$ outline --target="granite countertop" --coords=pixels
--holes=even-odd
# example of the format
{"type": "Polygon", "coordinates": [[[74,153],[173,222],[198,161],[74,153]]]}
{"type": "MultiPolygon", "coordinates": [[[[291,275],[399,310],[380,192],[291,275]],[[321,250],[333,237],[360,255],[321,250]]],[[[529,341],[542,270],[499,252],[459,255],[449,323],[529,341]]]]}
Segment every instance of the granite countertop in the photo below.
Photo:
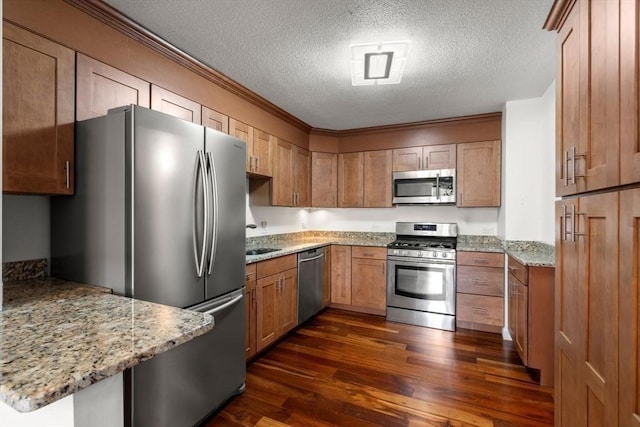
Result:
{"type": "Polygon", "coordinates": [[[549,267],[555,267],[555,250],[554,246],[540,242],[524,241],[503,241],[493,236],[459,236],[458,242],[456,247],[457,251],[486,252],[505,253],[524,265],[528,266],[549,267]]]}
{"type": "Polygon", "coordinates": [[[278,235],[266,236],[250,240],[247,244],[247,249],[262,248],[273,248],[278,250],[273,252],[257,255],[246,255],[246,264],[249,264],[324,246],[331,245],[367,246],[376,247],[385,247],[396,238],[393,233],[339,232],[312,232],[302,237],[299,235],[278,235]]]}
{"type": "Polygon", "coordinates": [[[0,400],[20,412],[33,411],[110,376],[114,375],[207,332],[214,327],[213,317],[206,314],[113,295],[109,289],[54,279],[33,279],[16,282],[4,282],[3,310],[0,314],[0,400]]]}

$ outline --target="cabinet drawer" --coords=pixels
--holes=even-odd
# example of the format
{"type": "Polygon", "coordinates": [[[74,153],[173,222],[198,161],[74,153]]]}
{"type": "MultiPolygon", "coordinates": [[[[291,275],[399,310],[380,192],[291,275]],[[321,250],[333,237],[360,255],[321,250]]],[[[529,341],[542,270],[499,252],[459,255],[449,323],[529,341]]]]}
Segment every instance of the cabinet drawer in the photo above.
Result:
{"type": "Polygon", "coordinates": [[[513,275],[524,285],[528,285],[528,267],[522,264],[510,256],[508,258],[508,271],[513,275]]]}
{"type": "Polygon", "coordinates": [[[465,294],[457,293],[457,313],[456,311],[457,320],[467,322],[477,323],[495,326],[503,327],[503,311],[504,299],[500,297],[465,294]]]}
{"type": "Polygon", "coordinates": [[[457,291],[465,293],[495,296],[504,296],[504,270],[501,268],[492,268],[469,266],[461,266],[457,268],[457,291]]]}
{"type": "Polygon", "coordinates": [[[256,264],[255,263],[246,265],[246,270],[245,268],[246,273],[245,278],[245,282],[247,283],[251,281],[255,281],[256,279],[256,264]]]}
{"type": "Polygon", "coordinates": [[[480,252],[457,252],[457,265],[479,266],[490,267],[504,267],[504,253],[480,252]]]}
{"type": "Polygon", "coordinates": [[[295,253],[290,255],[284,256],[272,259],[265,261],[258,262],[256,267],[258,279],[275,274],[297,267],[297,257],[295,253]]]}
{"type": "Polygon", "coordinates": [[[352,246],[352,258],[377,259],[382,260],[386,260],[387,256],[387,248],[374,247],[358,246],[352,246]]]}

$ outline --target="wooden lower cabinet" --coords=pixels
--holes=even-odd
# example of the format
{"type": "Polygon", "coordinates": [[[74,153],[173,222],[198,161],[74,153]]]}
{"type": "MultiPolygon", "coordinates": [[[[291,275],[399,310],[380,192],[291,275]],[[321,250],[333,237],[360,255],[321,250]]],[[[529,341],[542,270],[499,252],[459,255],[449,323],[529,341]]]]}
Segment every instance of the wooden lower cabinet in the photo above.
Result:
{"type": "Polygon", "coordinates": [[[331,246],[326,246],[324,250],[325,259],[323,273],[323,289],[322,306],[324,307],[328,306],[331,302],[331,246]]]}
{"type": "Polygon", "coordinates": [[[385,315],[386,311],[386,248],[355,246],[334,246],[332,248],[331,273],[331,305],[336,308],[380,315],[385,315]]]}
{"type": "Polygon", "coordinates": [[[546,267],[526,266],[509,256],[508,261],[508,283],[509,315],[508,328],[515,347],[524,365],[539,370],[541,385],[553,387],[554,379],[553,333],[554,293],[554,268],[546,267]]]}
{"type": "Polygon", "coordinates": [[[460,328],[478,330],[496,333],[501,333],[504,322],[504,254],[487,252],[467,252],[459,251],[457,255],[457,283],[456,306],[456,326],[460,328]]]}
{"type": "Polygon", "coordinates": [[[245,300],[246,315],[245,320],[245,353],[247,361],[256,354],[256,326],[257,294],[256,268],[255,264],[246,265],[245,300]]]}
{"type": "MultiPolygon", "coordinates": [[[[633,252],[624,254],[628,258],[619,257],[619,237],[625,249],[629,242],[638,242],[637,220],[623,216],[622,222],[629,227],[619,230],[619,192],[607,193],[563,200],[556,203],[555,339],[555,425],[576,427],[596,425],[600,426],[639,425],[637,387],[624,389],[624,395],[631,394],[635,400],[627,407],[637,415],[624,413],[625,420],[619,419],[619,367],[632,365],[637,369],[638,358],[629,362],[619,356],[619,344],[622,354],[629,354],[626,346],[634,344],[625,341],[638,332],[632,318],[622,318],[622,314],[637,312],[638,301],[621,300],[628,287],[638,285],[632,281],[622,282],[618,279],[621,266],[623,277],[632,277],[627,270],[637,266],[637,256],[631,261],[633,252]],[[624,332],[625,340],[619,340],[620,331],[624,332]]],[[[622,378],[622,384],[637,381],[637,370],[635,379],[622,378]]],[[[628,200],[623,194],[623,202],[628,200]]]]}
{"type": "Polygon", "coordinates": [[[267,347],[289,331],[297,324],[297,256],[293,254],[260,262],[247,266],[247,303],[248,313],[253,306],[253,323],[251,318],[251,314],[247,314],[247,358],[249,358],[267,347]],[[250,293],[249,288],[255,279],[255,291],[250,293]]]}

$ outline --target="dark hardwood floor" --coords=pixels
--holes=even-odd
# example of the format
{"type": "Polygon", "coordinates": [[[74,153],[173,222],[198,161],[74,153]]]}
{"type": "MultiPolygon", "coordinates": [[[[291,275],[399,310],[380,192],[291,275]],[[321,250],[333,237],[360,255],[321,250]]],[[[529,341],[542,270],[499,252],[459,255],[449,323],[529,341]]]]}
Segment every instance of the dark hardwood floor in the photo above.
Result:
{"type": "Polygon", "coordinates": [[[227,406],[208,422],[207,426],[505,426],[547,426],[553,424],[553,390],[539,386],[531,380],[510,342],[503,342],[499,335],[460,330],[455,333],[389,322],[382,317],[329,309],[299,328],[248,366],[245,392],[231,401],[227,406]]]}

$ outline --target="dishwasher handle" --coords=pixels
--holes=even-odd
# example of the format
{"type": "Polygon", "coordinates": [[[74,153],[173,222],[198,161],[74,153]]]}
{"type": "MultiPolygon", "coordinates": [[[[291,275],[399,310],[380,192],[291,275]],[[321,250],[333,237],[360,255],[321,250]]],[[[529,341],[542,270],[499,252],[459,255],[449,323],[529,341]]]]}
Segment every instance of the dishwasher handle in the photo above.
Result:
{"type": "Polygon", "coordinates": [[[319,255],[311,258],[301,259],[298,260],[298,264],[300,264],[304,262],[313,261],[324,257],[324,253],[322,253],[319,255]]]}

